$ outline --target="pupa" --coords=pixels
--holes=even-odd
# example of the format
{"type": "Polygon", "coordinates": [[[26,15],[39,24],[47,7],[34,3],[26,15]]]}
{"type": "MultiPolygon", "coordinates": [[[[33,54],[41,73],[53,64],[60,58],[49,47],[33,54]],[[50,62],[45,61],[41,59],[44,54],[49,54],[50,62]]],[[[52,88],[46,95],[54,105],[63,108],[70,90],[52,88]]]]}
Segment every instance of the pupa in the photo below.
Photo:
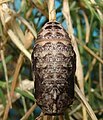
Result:
{"type": "Polygon", "coordinates": [[[44,114],[51,115],[56,115],[63,114],[66,109],[71,105],[74,99],[74,82],[76,67],[76,55],[73,49],[73,47],[71,43],[71,39],[66,31],[62,26],[60,23],[55,21],[56,22],[47,22],[42,28],[38,34],[35,43],[32,54],[32,62],[33,74],[35,82],[35,97],[37,105],[41,108],[44,114]]]}

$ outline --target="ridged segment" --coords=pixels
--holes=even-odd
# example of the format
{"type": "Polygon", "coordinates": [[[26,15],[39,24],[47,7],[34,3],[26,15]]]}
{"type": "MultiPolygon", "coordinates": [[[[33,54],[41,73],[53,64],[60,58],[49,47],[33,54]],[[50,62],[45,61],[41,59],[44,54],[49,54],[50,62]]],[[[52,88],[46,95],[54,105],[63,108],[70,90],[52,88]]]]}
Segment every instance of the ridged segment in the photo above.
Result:
{"type": "Polygon", "coordinates": [[[36,41],[40,40],[41,39],[46,39],[51,40],[52,38],[52,40],[56,39],[61,40],[59,39],[64,39],[68,41],[70,40],[70,37],[69,37],[67,32],[65,30],[61,25],[60,23],[56,22],[47,22],[42,28],[38,34],[37,40],[36,41]]]}
{"type": "Polygon", "coordinates": [[[76,58],[75,53],[71,44],[71,41],[67,33],[63,28],[58,22],[50,22],[46,23],[39,33],[36,41],[38,41],[35,45],[33,50],[32,57],[33,69],[33,73],[35,77],[35,96],[37,103],[41,108],[45,114],[55,115],[58,114],[62,114],[69,105],[72,104],[74,96],[74,78],[76,67],[76,58]]]}

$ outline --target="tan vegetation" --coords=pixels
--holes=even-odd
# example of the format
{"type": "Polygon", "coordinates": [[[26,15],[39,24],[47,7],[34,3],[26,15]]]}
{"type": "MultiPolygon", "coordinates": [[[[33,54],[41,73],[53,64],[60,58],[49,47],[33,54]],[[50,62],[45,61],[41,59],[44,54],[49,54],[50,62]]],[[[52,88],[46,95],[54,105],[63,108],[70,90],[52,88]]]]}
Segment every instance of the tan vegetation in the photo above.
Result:
{"type": "Polygon", "coordinates": [[[7,120],[11,119],[9,114],[9,110],[14,108],[19,109],[18,113],[22,120],[27,120],[25,119],[32,120],[36,115],[32,114],[35,108],[36,108],[35,99],[32,91],[34,87],[32,79],[31,60],[31,54],[35,40],[37,36],[37,31],[39,31],[43,24],[48,21],[52,21],[56,20],[56,16],[58,13],[62,13],[61,15],[57,16],[57,20],[65,26],[66,24],[66,29],[68,33],[71,37],[73,46],[76,53],[77,61],[76,79],[77,78],[75,85],[75,99],[73,105],[71,106],[71,110],[67,109],[64,116],[53,117],[41,115],[38,119],[49,120],[53,119],[66,120],[75,120],[73,119],[82,120],[90,120],[88,119],[97,120],[103,120],[103,0],[99,1],[93,0],[56,0],[56,4],[54,4],[55,0],[22,0],[19,10],[17,12],[15,5],[15,0],[0,0],[0,119],[7,120]],[[22,105],[20,109],[16,104],[16,100],[22,100],[22,105]],[[44,15],[46,19],[41,22],[40,21],[44,15]],[[34,9],[36,10],[36,14],[32,14],[34,9]],[[59,6],[56,10],[57,2],[59,6]]]}

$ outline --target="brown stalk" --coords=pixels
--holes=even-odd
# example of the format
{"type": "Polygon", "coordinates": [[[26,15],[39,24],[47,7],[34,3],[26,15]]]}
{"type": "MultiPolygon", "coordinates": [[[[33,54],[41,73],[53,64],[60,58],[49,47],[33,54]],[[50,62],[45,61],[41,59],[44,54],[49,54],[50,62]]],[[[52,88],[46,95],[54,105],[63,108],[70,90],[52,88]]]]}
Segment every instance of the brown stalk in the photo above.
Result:
{"type": "Polygon", "coordinates": [[[93,58],[92,63],[91,61],[91,66],[88,71],[84,79],[85,81],[85,83],[88,79],[92,70],[93,70],[93,68],[97,61],[96,58],[93,58]]]}
{"type": "Polygon", "coordinates": [[[31,31],[35,38],[37,38],[37,34],[35,28],[32,28],[29,22],[26,21],[23,17],[19,16],[18,17],[23,24],[31,31]]]}
{"type": "MultiPolygon", "coordinates": [[[[12,99],[13,97],[15,88],[17,84],[17,79],[22,65],[24,57],[23,53],[20,53],[17,63],[16,68],[14,74],[12,83],[11,88],[11,93],[10,91],[11,97],[12,99]]],[[[24,47],[25,46],[26,48],[30,48],[28,47],[30,46],[33,39],[33,37],[31,33],[28,33],[28,35],[25,35],[24,47]],[[29,43],[28,44],[28,42],[29,42],[29,43]]],[[[9,107],[9,104],[7,104],[6,107],[3,118],[3,120],[7,120],[9,109],[10,105],[9,107]]]]}
{"type": "Polygon", "coordinates": [[[76,69],[76,74],[78,81],[80,87],[83,92],[84,85],[83,84],[83,73],[82,66],[80,58],[79,50],[78,49],[77,44],[73,35],[73,30],[72,23],[70,15],[69,7],[68,2],[68,0],[64,0],[63,3],[63,14],[66,19],[68,28],[68,32],[70,36],[71,34],[72,38],[71,41],[72,41],[74,49],[76,54],[77,60],[76,59],[77,64],[76,62],[76,67],[77,71],[76,69]]]}
{"type": "Polygon", "coordinates": [[[11,26],[13,30],[13,32],[17,35],[15,36],[19,36],[17,37],[21,40],[22,44],[25,40],[25,37],[23,32],[20,28],[19,24],[14,20],[14,22],[13,20],[11,26]]]}
{"type": "Polygon", "coordinates": [[[37,106],[36,103],[33,105],[32,106],[26,113],[20,120],[28,120],[29,117],[36,107],[37,106]]]}
{"type": "MultiPolygon", "coordinates": [[[[103,20],[103,12],[100,11],[100,8],[99,10],[97,5],[96,9],[100,17],[101,21],[103,20]]],[[[95,0],[90,0],[92,4],[96,4],[95,0]]],[[[103,27],[103,24],[102,25],[103,27]]]]}
{"type": "Polygon", "coordinates": [[[8,103],[7,104],[9,107],[10,109],[12,107],[11,102],[11,98],[9,90],[9,85],[8,80],[7,69],[4,55],[4,51],[2,50],[0,51],[1,55],[1,59],[3,64],[4,71],[6,82],[7,91],[7,95],[8,103]]]}
{"type": "MultiPolygon", "coordinates": [[[[99,64],[99,82],[101,94],[103,97],[103,66],[100,62],[99,64]]],[[[103,27],[101,27],[100,30],[100,57],[103,58],[103,27]]]]}
{"type": "MultiPolygon", "coordinates": [[[[23,61],[24,57],[23,53],[20,53],[19,58],[17,62],[16,68],[14,74],[12,85],[11,90],[11,97],[13,97],[15,86],[16,88],[16,82],[21,68],[23,61]]],[[[29,34],[26,34],[24,39],[22,39],[22,43],[23,42],[26,49],[28,49],[30,46],[32,42],[33,38],[32,34],[29,32],[27,33],[29,34]],[[24,40],[25,40],[25,41],[24,42],[24,40]]]]}
{"type": "Polygon", "coordinates": [[[47,119],[48,120],[52,120],[52,116],[47,115],[42,119],[45,120],[47,119]],[[46,119],[45,118],[46,116],[46,119]]]}
{"type": "Polygon", "coordinates": [[[28,19],[30,16],[32,12],[33,8],[32,7],[27,11],[26,15],[26,19],[28,19]]]}
{"type": "Polygon", "coordinates": [[[38,120],[43,120],[43,117],[44,115],[41,111],[40,115],[35,119],[38,120]]]}
{"type": "Polygon", "coordinates": [[[24,56],[25,54],[27,58],[31,61],[31,56],[30,52],[26,49],[18,37],[19,36],[16,36],[14,32],[13,32],[10,28],[7,32],[9,36],[10,37],[12,42],[24,53],[24,56]]]}
{"type": "Polygon", "coordinates": [[[55,0],[49,0],[48,4],[49,14],[49,21],[55,21],[56,20],[56,16],[55,5],[55,0]]]}
{"type": "Polygon", "coordinates": [[[38,2],[37,0],[32,0],[31,3],[34,3],[35,7],[45,16],[48,18],[48,14],[45,8],[44,9],[44,5],[41,6],[38,2]]]}
{"type": "MultiPolygon", "coordinates": [[[[80,102],[81,100],[84,105],[85,105],[86,109],[92,120],[97,120],[97,118],[95,114],[94,113],[94,112],[87,101],[85,97],[81,91],[75,83],[75,91],[79,98],[80,98],[80,102]]],[[[85,120],[85,119],[84,118],[84,120],[85,120]]]]}
{"type": "Polygon", "coordinates": [[[81,42],[83,41],[79,41],[78,39],[76,39],[77,43],[81,45],[87,52],[95,58],[102,64],[103,64],[103,60],[97,55],[89,48],[85,45],[81,42]]]}
{"type": "Polygon", "coordinates": [[[59,118],[59,120],[64,120],[63,117],[63,115],[60,115],[59,118]]]}
{"type": "Polygon", "coordinates": [[[55,116],[52,116],[52,120],[55,120],[55,116]]]}
{"type": "MultiPolygon", "coordinates": [[[[100,90],[103,97],[103,64],[102,66],[103,62],[102,64],[100,62],[99,65],[99,78],[100,90]]],[[[103,60],[103,24],[101,24],[100,33],[100,56],[103,60]]],[[[96,9],[100,17],[101,21],[103,20],[103,12],[102,12],[98,9],[98,5],[96,8],[96,9]]],[[[96,3],[95,0],[90,0],[91,2],[91,3],[95,4],[96,3]]]]}
{"type": "Polygon", "coordinates": [[[90,32],[90,27],[89,23],[88,18],[85,12],[83,12],[84,20],[85,18],[86,28],[86,35],[85,42],[88,43],[89,42],[90,32]]]}
{"type": "Polygon", "coordinates": [[[51,120],[50,117],[51,116],[43,115],[43,120],[51,120]]]}
{"type": "MultiPolygon", "coordinates": [[[[76,62],[76,74],[79,86],[83,94],[84,94],[84,81],[83,70],[81,62],[80,55],[77,45],[76,40],[75,42],[75,37],[73,35],[73,28],[71,18],[70,11],[69,7],[68,0],[64,0],[63,3],[63,10],[64,18],[65,16],[67,23],[69,36],[71,33],[72,37],[72,41],[74,49],[76,54],[76,59],[77,57],[76,62]]],[[[83,119],[87,120],[87,116],[85,107],[84,106],[83,104],[82,106],[83,110],[82,108],[83,114],[83,119]]]]}

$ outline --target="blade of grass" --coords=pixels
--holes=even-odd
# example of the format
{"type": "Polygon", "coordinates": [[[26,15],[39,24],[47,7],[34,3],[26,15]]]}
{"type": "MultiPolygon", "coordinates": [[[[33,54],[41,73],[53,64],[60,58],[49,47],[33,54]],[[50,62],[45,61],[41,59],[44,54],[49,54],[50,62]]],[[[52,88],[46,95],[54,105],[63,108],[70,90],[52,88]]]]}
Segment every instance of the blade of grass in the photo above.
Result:
{"type": "MultiPolygon", "coordinates": [[[[83,70],[81,62],[80,55],[77,45],[77,44],[73,35],[73,28],[71,18],[69,6],[68,0],[64,0],[63,3],[63,12],[64,16],[66,19],[67,24],[68,28],[68,33],[72,35],[72,39],[71,40],[73,44],[74,50],[76,54],[76,74],[78,83],[81,90],[84,95],[84,81],[83,70]]],[[[87,118],[86,111],[84,106],[82,106],[83,115],[83,119],[87,120],[87,118]]]]}
{"type": "Polygon", "coordinates": [[[8,32],[7,32],[10,37],[12,41],[24,54],[31,62],[31,54],[26,50],[24,46],[20,41],[16,35],[15,35],[13,31],[9,29],[8,32]]]}
{"type": "MultiPolygon", "coordinates": [[[[12,60],[14,58],[12,57],[14,56],[10,55],[6,57],[5,60],[6,64],[12,60]]],[[[2,63],[0,63],[0,70],[2,67],[2,63]]]]}
{"type": "Polygon", "coordinates": [[[99,15],[92,6],[93,2],[93,0],[87,1],[88,0],[83,0],[83,1],[85,4],[86,8],[90,10],[91,14],[94,14],[98,19],[101,23],[102,25],[103,23],[103,21],[99,15]],[[92,4],[91,5],[91,3],[92,3],[92,4]]]}
{"type": "Polygon", "coordinates": [[[6,82],[0,81],[0,87],[2,88],[6,88],[6,82]]]}
{"type": "Polygon", "coordinates": [[[75,112],[79,110],[82,106],[82,104],[79,104],[78,106],[69,113],[69,115],[75,114],[75,112]]]}
{"type": "Polygon", "coordinates": [[[16,88],[16,90],[15,91],[23,96],[24,96],[28,98],[33,101],[34,101],[34,97],[29,91],[25,90],[21,90],[20,88],[16,88]]]}
{"type": "Polygon", "coordinates": [[[103,64],[103,60],[97,55],[89,48],[81,41],[80,41],[77,39],[76,38],[77,43],[81,45],[87,52],[95,58],[101,63],[103,64]]]}
{"type": "Polygon", "coordinates": [[[82,30],[80,20],[80,18],[77,14],[77,20],[76,18],[77,22],[77,26],[78,34],[78,38],[81,42],[82,38],[82,30]]]}
{"type": "Polygon", "coordinates": [[[91,63],[91,65],[87,73],[87,75],[86,73],[84,80],[85,78],[85,83],[87,81],[89,77],[91,72],[93,69],[94,65],[95,65],[97,60],[94,58],[93,59],[91,63]]]}
{"type": "MultiPolygon", "coordinates": [[[[7,72],[7,68],[4,55],[4,51],[2,49],[0,52],[1,53],[1,57],[4,70],[4,71],[6,82],[7,93],[8,105],[10,108],[12,107],[10,94],[9,87],[9,82],[7,72]]],[[[5,111],[4,115],[3,120],[6,120],[7,112],[5,111]]],[[[9,108],[8,107],[8,109],[9,109],[9,108]]]]}
{"type": "Polygon", "coordinates": [[[20,120],[27,120],[36,107],[36,105],[37,107],[36,102],[26,113],[20,120]]]}
{"type": "MultiPolygon", "coordinates": [[[[22,96],[20,95],[22,95],[26,96],[24,95],[29,96],[27,97],[33,101],[34,101],[33,95],[29,92],[27,91],[33,89],[34,87],[34,85],[32,81],[25,79],[27,80],[22,80],[21,84],[20,82],[21,86],[23,86],[22,90],[19,84],[18,89],[17,87],[16,92],[13,99],[12,100],[13,103],[18,99],[22,96]],[[23,92],[22,93],[22,91],[23,91],[23,92]],[[19,93],[21,94],[18,94],[19,93]]],[[[6,114],[5,119],[6,120],[7,120],[7,117],[6,116],[8,116],[8,112],[6,111],[9,111],[9,104],[7,104],[7,106],[5,108],[6,113],[5,116],[6,114]]],[[[0,82],[0,87],[3,87],[1,88],[6,89],[6,83],[1,81],[0,82]]],[[[3,105],[0,105],[0,115],[2,115],[4,111],[4,109],[3,105]]],[[[4,120],[4,118],[2,119],[4,120]]],[[[10,87],[10,86],[9,85],[9,87],[10,87]]]]}
{"type": "Polygon", "coordinates": [[[86,108],[88,113],[90,116],[92,120],[98,120],[94,113],[94,112],[91,107],[87,101],[85,97],[75,83],[75,91],[78,96],[83,104],[84,104],[86,108]]]}
{"type": "Polygon", "coordinates": [[[68,28],[68,32],[70,36],[71,34],[73,36],[71,40],[73,44],[73,47],[75,51],[76,55],[76,74],[78,81],[79,85],[83,92],[84,87],[83,89],[84,86],[83,83],[83,73],[82,66],[80,58],[79,50],[78,49],[77,44],[73,35],[73,30],[72,23],[70,15],[69,7],[68,2],[68,0],[64,0],[63,5],[63,13],[67,23],[68,28]],[[68,9],[65,9],[66,8],[68,9]]]}
{"type": "MultiPolygon", "coordinates": [[[[23,105],[24,113],[28,112],[27,111],[27,107],[26,103],[25,98],[24,96],[21,96],[22,101],[23,105]]],[[[21,75],[19,75],[19,80],[20,84],[22,80],[21,78],[21,75]]],[[[23,90],[23,85],[21,83],[20,87],[21,85],[21,90],[23,90]]]]}
{"type": "Polygon", "coordinates": [[[86,33],[85,42],[88,43],[89,42],[90,32],[90,27],[89,23],[88,18],[85,12],[83,10],[83,14],[86,25],[86,33]]]}
{"type": "Polygon", "coordinates": [[[33,29],[30,24],[30,23],[27,22],[23,17],[19,16],[18,17],[23,24],[27,26],[27,28],[31,31],[35,38],[37,38],[37,33],[34,27],[33,29]]]}
{"type": "MultiPolygon", "coordinates": [[[[100,8],[99,10],[97,5],[96,9],[98,13],[99,17],[100,20],[102,25],[103,25],[103,14],[100,10],[100,8]]],[[[97,2],[93,0],[90,0],[92,4],[97,4],[97,2]]],[[[102,2],[103,2],[103,1],[102,0],[102,2]]],[[[99,4],[98,3],[98,5],[99,5],[99,4]]]]}
{"type": "Polygon", "coordinates": [[[1,88],[0,89],[0,98],[2,101],[4,108],[6,105],[6,99],[4,94],[1,88]]]}
{"type": "MultiPolygon", "coordinates": [[[[17,62],[16,68],[14,74],[12,85],[11,90],[11,97],[12,97],[14,93],[14,89],[15,89],[17,83],[16,82],[17,79],[20,71],[20,69],[23,63],[24,57],[25,56],[21,53],[19,56],[19,58],[17,62]]],[[[33,37],[28,31],[28,34],[25,35],[25,40],[24,38],[25,41],[22,40],[26,49],[28,49],[32,43],[33,37]]]]}
{"type": "Polygon", "coordinates": [[[32,0],[33,4],[35,4],[36,8],[38,8],[38,9],[42,14],[48,18],[48,14],[45,7],[43,6],[45,5],[38,4],[37,0],[32,0]]]}
{"type": "MultiPolygon", "coordinates": [[[[11,92],[10,92],[11,98],[13,98],[13,95],[14,95],[14,90],[17,84],[17,79],[19,74],[19,75],[20,69],[23,63],[23,58],[24,58],[24,55],[21,53],[17,62],[16,68],[14,73],[14,77],[12,82],[12,85],[11,85],[12,87],[11,87],[11,92]]],[[[22,37],[21,37],[22,40],[21,40],[24,43],[24,46],[27,49],[29,48],[32,42],[33,36],[28,32],[28,34],[25,35],[25,39],[24,38],[22,39],[22,37]],[[25,40],[25,41],[24,40],[25,40]]],[[[8,115],[8,112],[9,112],[9,105],[7,103],[6,110],[5,110],[6,115],[4,113],[5,119],[7,118],[8,115]]]]}
{"type": "MultiPolygon", "coordinates": [[[[103,66],[100,62],[99,64],[99,84],[102,97],[103,95],[103,66]]],[[[103,25],[100,29],[100,56],[103,60],[103,25]]]]}
{"type": "Polygon", "coordinates": [[[11,26],[14,32],[18,37],[21,41],[23,43],[25,41],[25,37],[23,32],[20,27],[18,23],[14,20],[12,23],[12,26],[11,26]]]}

